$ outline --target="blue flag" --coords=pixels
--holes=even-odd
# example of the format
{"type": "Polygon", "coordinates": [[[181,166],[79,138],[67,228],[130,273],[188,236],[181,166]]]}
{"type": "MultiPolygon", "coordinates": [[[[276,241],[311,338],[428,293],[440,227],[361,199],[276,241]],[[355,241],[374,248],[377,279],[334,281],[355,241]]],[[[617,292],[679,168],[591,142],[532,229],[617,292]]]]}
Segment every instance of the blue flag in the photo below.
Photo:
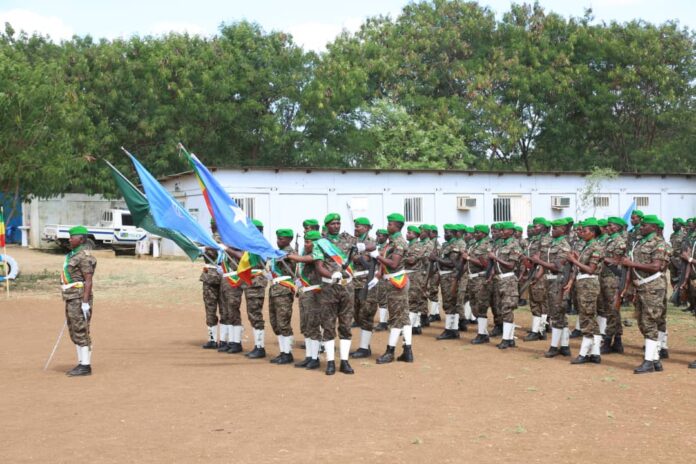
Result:
{"type": "Polygon", "coordinates": [[[286,254],[274,248],[266,239],[244,212],[226,192],[220,184],[194,154],[189,154],[185,152],[192,167],[201,185],[201,189],[224,243],[235,248],[258,255],[265,259],[282,257],[286,254]]]}
{"type": "Polygon", "coordinates": [[[627,230],[630,231],[633,229],[633,225],[630,222],[631,213],[635,210],[636,206],[635,198],[634,200],[628,209],[624,214],[623,216],[623,220],[628,224],[627,230]]]}
{"type": "Polygon", "coordinates": [[[144,189],[150,208],[150,212],[154,219],[157,226],[176,231],[195,242],[224,252],[224,248],[214,240],[211,234],[202,228],[198,222],[176,201],[138,161],[132,154],[123,149],[131,159],[137,171],[144,189]]]}

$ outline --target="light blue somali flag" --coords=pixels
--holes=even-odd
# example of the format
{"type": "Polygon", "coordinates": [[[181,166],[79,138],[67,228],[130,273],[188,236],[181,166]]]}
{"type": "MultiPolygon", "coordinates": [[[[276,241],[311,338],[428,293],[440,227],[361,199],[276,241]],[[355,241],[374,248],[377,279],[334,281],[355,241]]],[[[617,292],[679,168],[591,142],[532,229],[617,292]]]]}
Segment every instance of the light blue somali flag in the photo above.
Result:
{"type": "Polygon", "coordinates": [[[623,220],[628,224],[627,229],[629,231],[633,230],[633,226],[630,221],[631,213],[635,210],[636,206],[635,198],[632,203],[624,214],[623,216],[623,220]]]}
{"type": "Polygon", "coordinates": [[[214,240],[211,234],[202,228],[198,222],[175,200],[139,162],[132,154],[123,149],[133,162],[145,191],[150,208],[150,212],[154,219],[157,226],[173,230],[183,235],[189,239],[202,245],[216,249],[224,253],[224,248],[214,240]]]}
{"type": "Polygon", "coordinates": [[[265,259],[284,257],[285,253],[273,247],[266,239],[244,212],[227,193],[222,186],[193,153],[189,158],[199,178],[203,192],[208,201],[220,235],[224,243],[235,248],[260,256],[265,259]]]}

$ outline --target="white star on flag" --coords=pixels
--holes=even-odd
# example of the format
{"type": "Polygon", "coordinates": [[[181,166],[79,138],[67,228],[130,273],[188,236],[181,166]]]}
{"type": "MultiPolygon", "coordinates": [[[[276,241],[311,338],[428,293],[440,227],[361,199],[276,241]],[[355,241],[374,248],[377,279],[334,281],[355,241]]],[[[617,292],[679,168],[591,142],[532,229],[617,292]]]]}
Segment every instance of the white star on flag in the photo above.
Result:
{"type": "Polygon", "coordinates": [[[235,224],[237,222],[242,222],[246,227],[247,223],[246,220],[246,216],[243,210],[237,206],[230,206],[235,215],[234,220],[235,224]]]}

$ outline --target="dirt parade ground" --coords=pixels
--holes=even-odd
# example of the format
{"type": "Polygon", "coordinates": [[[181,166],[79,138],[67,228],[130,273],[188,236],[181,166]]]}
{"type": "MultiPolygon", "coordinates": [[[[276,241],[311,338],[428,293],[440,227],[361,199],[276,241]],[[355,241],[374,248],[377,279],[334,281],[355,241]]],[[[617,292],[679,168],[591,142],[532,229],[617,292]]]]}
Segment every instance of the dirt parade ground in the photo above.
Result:
{"type": "MultiPolygon", "coordinates": [[[[63,255],[9,247],[7,252],[20,263],[22,275],[13,285],[10,300],[0,297],[0,463],[90,463],[161,462],[193,463],[340,462],[628,462],[692,462],[696,454],[696,370],[687,369],[687,363],[696,359],[696,319],[674,307],[669,310],[670,355],[661,374],[633,375],[633,369],[642,361],[642,340],[635,324],[625,330],[626,355],[603,355],[601,365],[571,366],[568,358],[544,359],[548,341],[522,342],[531,319],[527,307],[516,310],[517,349],[500,351],[493,344],[472,347],[469,342],[475,335],[471,329],[456,341],[435,341],[443,326],[439,322],[414,339],[415,364],[375,365],[374,356],[384,352],[387,332],[377,333],[373,339],[373,359],[352,361],[357,374],[350,376],[272,365],[267,360],[278,353],[275,337],[267,323],[266,340],[267,358],[260,361],[200,348],[206,337],[199,276],[202,264],[181,260],[114,257],[112,252],[98,250],[93,323],[93,376],[70,379],[63,373],[76,364],[75,349],[66,333],[48,370],[42,370],[65,318],[58,286],[63,255]]],[[[245,315],[244,349],[252,349],[251,332],[245,315]]],[[[296,359],[304,356],[295,316],[296,359]]],[[[577,354],[579,341],[571,340],[573,355],[577,354]]],[[[360,329],[354,329],[354,350],[360,329]]],[[[623,317],[633,317],[628,308],[623,317]]]]}

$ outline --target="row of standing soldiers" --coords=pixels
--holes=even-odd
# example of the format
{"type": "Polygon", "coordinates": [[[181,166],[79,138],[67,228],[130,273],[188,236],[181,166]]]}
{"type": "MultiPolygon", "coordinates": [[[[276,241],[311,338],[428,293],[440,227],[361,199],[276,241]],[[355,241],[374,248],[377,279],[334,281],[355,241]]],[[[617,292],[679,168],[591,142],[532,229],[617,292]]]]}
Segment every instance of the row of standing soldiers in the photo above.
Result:
{"type": "MultiPolygon", "coordinates": [[[[527,292],[533,321],[524,341],[546,340],[549,325],[552,339],[544,357],[570,356],[569,338],[582,337],[580,351],[572,364],[601,363],[601,354],[623,353],[620,302],[630,299],[635,305],[640,330],[645,340],[645,360],[634,372],[639,373],[663,370],[660,359],[668,356],[666,318],[668,266],[678,301],[689,299],[692,308],[696,294],[696,270],[693,263],[696,243],[694,220],[675,219],[670,244],[662,238],[663,223],[657,217],[635,210],[631,217],[632,231],[622,218],[588,219],[576,224],[571,218],[553,220],[535,218],[523,239],[521,228],[510,222],[470,227],[459,224],[444,224],[444,243],[439,243],[437,227],[430,225],[408,226],[403,236],[404,216],[395,212],[387,217],[388,227],[377,231],[375,240],[369,235],[373,224],[365,217],[354,219],[354,235],[341,231],[341,216],[333,212],[325,217],[323,232],[317,219],[304,220],[304,249],[300,250],[292,229],[276,230],[278,248],[287,253],[285,259],[264,261],[252,255],[253,279],[249,285],[237,278],[235,270],[207,264],[202,275],[209,339],[204,347],[230,353],[242,352],[241,300],[244,295],[249,320],[254,332],[254,349],[245,355],[250,358],[265,358],[265,325],[262,310],[269,282],[269,318],[279,346],[279,355],[270,360],[276,364],[294,364],[291,320],[294,300],[299,299],[300,329],[304,337],[305,358],[294,365],[299,368],[318,369],[320,351],[326,352],[326,375],[335,373],[335,338],[339,338],[340,372],[354,374],[348,358],[370,358],[372,331],[389,329],[386,352],[376,360],[379,365],[397,360],[413,363],[412,337],[422,333],[422,327],[440,319],[440,300],[445,314],[445,328],[436,340],[455,340],[470,322],[477,326],[477,336],[470,343],[479,344],[489,343],[491,337],[502,337],[497,347],[503,350],[516,347],[514,312],[527,292]],[[579,314],[575,330],[569,331],[567,313],[574,306],[579,314]],[[360,327],[359,347],[351,351],[351,327],[360,327]],[[397,358],[394,351],[401,336],[404,350],[397,358]],[[489,334],[488,309],[494,318],[489,334]],[[373,323],[379,309],[379,325],[373,323]]],[[[242,258],[243,251],[227,247],[232,262],[242,258]]],[[[260,231],[264,225],[254,220],[260,231]]]]}

